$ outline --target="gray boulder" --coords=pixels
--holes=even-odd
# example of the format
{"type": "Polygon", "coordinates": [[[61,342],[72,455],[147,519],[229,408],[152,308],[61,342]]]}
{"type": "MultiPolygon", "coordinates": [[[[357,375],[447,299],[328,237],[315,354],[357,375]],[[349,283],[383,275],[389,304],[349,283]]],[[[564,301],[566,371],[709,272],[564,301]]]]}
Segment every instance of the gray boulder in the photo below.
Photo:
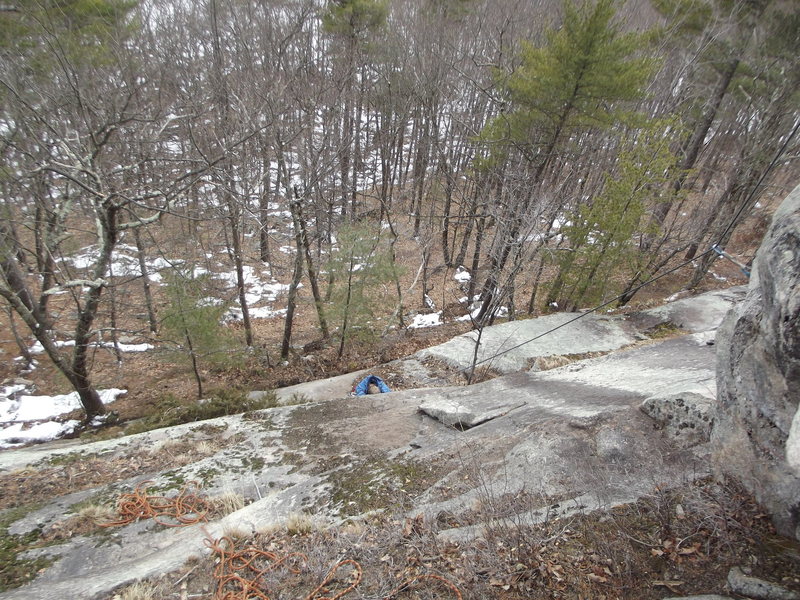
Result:
{"type": "Polygon", "coordinates": [[[713,423],[712,410],[714,399],[710,392],[702,388],[695,390],[682,390],[678,392],[665,392],[649,397],[640,405],[640,409],[654,420],[665,433],[678,447],[687,448],[703,443],[708,442],[713,423]]]}
{"type": "Polygon", "coordinates": [[[747,295],[744,301],[727,315],[717,334],[717,374],[718,402],[715,409],[712,441],[717,464],[726,471],[736,474],[773,516],[773,521],[781,533],[800,539],[800,474],[797,463],[800,420],[796,416],[800,399],[800,186],[784,200],[775,214],[770,228],[757,254],[747,295]]]}

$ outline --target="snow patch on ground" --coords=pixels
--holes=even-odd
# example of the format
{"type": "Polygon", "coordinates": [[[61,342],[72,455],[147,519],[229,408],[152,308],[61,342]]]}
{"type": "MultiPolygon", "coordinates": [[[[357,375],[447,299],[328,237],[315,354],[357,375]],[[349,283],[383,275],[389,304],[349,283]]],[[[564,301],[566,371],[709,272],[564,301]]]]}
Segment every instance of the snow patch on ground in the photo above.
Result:
{"type": "MultiPolygon", "coordinates": [[[[117,345],[121,352],[142,352],[153,349],[153,345],[146,343],[133,344],[119,343],[117,345]]],[[[44,349],[41,343],[37,341],[33,344],[29,350],[30,354],[40,354],[44,353],[44,349]]],[[[57,348],[70,347],[75,345],[75,340],[65,340],[63,341],[57,340],[53,342],[57,348]]],[[[114,344],[111,342],[94,342],[88,345],[90,346],[110,349],[114,349],[114,344]]]]}
{"type": "MultiPolygon", "coordinates": [[[[41,442],[55,439],[73,432],[79,422],[74,420],[59,422],[55,418],[81,407],[77,392],[53,396],[36,396],[21,393],[30,390],[26,385],[12,383],[12,385],[0,387],[0,448],[7,448],[31,442],[41,442]]],[[[105,404],[112,402],[128,391],[122,389],[98,390],[101,401],[105,404]]]]}
{"type": "Polygon", "coordinates": [[[23,429],[24,423],[15,423],[10,426],[0,430],[0,449],[10,448],[27,443],[37,442],[39,443],[54,440],[69,434],[73,432],[80,422],[76,420],[70,420],[63,423],[52,421],[48,421],[31,426],[27,429],[23,429]]]}
{"type": "Polygon", "coordinates": [[[459,266],[456,271],[453,277],[457,282],[462,283],[468,283],[472,279],[471,275],[467,269],[463,266],[459,266]]]}
{"type": "MultiPolygon", "coordinates": [[[[118,244],[114,249],[110,269],[106,272],[105,276],[112,274],[117,277],[141,277],[141,271],[136,248],[125,244],[118,244]]],[[[99,258],[99,248],[95,245],[84,248],[78,255],[64,259],[71,262],[75,269],[87,269],[92,267],[99,258]]],[[[161,257],[145,260],[146,271],[150,280],[156,282],[161,282],[160,270],[174,266],[171,262],[161,257]]]]}
{"type": "MultiPolygon", "coordinates": [[[[290,286],[278,282],[272,277],[268,282],[261,279],[258,272],[252,267],[245,265],[243,271],[245,290],[245,298],[251,318],[272,318],[285,315],[286,309],[274,310],[271,304],[275,302],[279,296],[287,292],[290,286]],[[256,306],[261,303],[269,303],[269,306],[256,306]]],[[[236,271],[214,274],[215,278],[223,281],[231,288],[235,289],[237,285],[237,278],[236,271]]],[[[242,319],[242,311],[237,298],[234,306],[228,310],[224,318],[226,321],[242,319]]]]}
{"type": "Polygon", "coordinates": [[[415,316],[411,324],[407,325],[409,329],[435,327],[443,324],[441,317],[442,317],[442,311],[430,314],[419,314],[415,316]]]}
{"type": "MultiPolygon", "coordinates": [[[[284,316],[288,309],[280,309],[274,310],[268,306],[264,307],[248,307],[248,311],[250,319],[265,319],[284,316]]],[[[237,306],[228,309],[223,318],[226,321],[239,321],[243,319],[243,313],[241,308],[237,306]]]]}
{"type": "MultiPolygon", "coordinates": [[[[483,302],[476,301],[479,296],[475,296],[476,300],[469,307],[470,314],[455,319],[458,321],[469,321],[477,318],[480,313],[483,302]]],[[[493,316],[497,318],[507,318],[509,313],[507,306],[498,306],[494,311],[493,316]]]]}

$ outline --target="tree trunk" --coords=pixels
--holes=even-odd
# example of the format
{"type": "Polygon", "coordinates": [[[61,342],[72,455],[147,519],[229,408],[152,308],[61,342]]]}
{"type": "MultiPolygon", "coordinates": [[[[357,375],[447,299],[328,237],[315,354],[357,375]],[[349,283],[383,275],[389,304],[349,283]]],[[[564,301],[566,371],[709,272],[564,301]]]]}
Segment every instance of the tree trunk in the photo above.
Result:
{"type": "Polygon", "coordinates": [[[105,409],[89,378],[87,361],[89,344],[93,333],[91,329],[98,310],[100,298],[105,284],[104,277],[109,267],[113,250],[117,240],[117,208],[112,205],[107,207],[97,207],[96,211],[100,233],[100,254],[93,271],[94,283],[86,293],[84,304],[80,311],[74,334],[75,346],[69,372],[64,373],[73,385],[78,393],[88,421],[98,415],[105,413],[105,409]]]}
{"type": "Polygon", "coordinates": [[[133,232],[135,243],[137,250],[137,257],[140,271],[148,316],[149,328],[151,333],[157,333],[157,320],[152,299],[152,295],[150,287],[150,282],[145,259],[145,253],[140,234],[139,228],[134,228],[133,232]]]}
{"type": "Polygon", "coordinates": [[[344,310],[341,330],[341,334],[337,357],[341,359],[343,355],[345,346],[349,323],[350,309],[352,294],[352,282],[355,263],[354,257],[351,253],[348,274],[348,278],[344,310]]]}
{"type": "Polygon", "coordinates": [[[259,234],[259,246],[260,260],[269,265],[271,271],[271,264],[269,241],[269,200],[270,178],[270,167],[268,158],[265,157],[263,166],[264,172],[263,188],[259,198],[259,219],[260,223],[259,234]]]}
{"type": "Polygon", "coordinates": [[[285,317],[285,321],[281,349],[281,359],[285,361],[288,360],[292,333],[293,321],[296,305],[297,290],[299,286],[303,270],[303,257],[302,253],[299,249],[296,253],[292,280],[289,287],[287,299],[287,312],[285,317]]]}
{"type": "MultiPolygon", "coordinates": [[[[235,204],[235,200],[229,197],[230,191],[225,191],[228,208],[228,217],[231,228],[231,236],[233,256],[236,271],[237,281],[237,293],[242,313],[246,344],[249,349],[254,345],[252,327],[249,314],[249,309],[246,298],[246,288],[244,274],[243,256],[241,245],[241,238],[239,218],[239,212],[235,204]]],[[[233,184],[230,180],[228,184],[233,184]]]]}
{"type": "Polygon", "coordinates": [[[469,283],[468,292],[467,304],[472,303],[476,290],[478,270],[480,266],[481,252],[486,224],[486,216],[480,216],[477,221],[475,245],[473,252],[470,270],[471,278],[469,283]]]}
{"type": "Polygon", "coordinates": [[[442,223],[441,240],[444,264],[452,269],[459,265],[453,263],[450,246],[450,213],[452,204],[453,184],[452,174],[445,160],[442,160],[441,171],[445,179],[445,195],[444,199],[442,223]]]}
{"type": "MultiPolygon", "coordinates": [[[[117,328],[117,309],[116,286],[112,283],[109,287],[108,296],[109,294],[110,315],[111,333],[111,337],[114,353],[118,367],[122,366],[123,359],[119,344],[117,328]]],[[[109,279],[113,282],[113,276],[112,264],[109,264],[109,279]]],[[[100,341],[103,341],[101,337],[100,341]]]]}
{"type": "MultiPolygon", "coordinates": [[[[672,186],[673,197],[677,196],[683,187],[689,172],[695,165],[701,149],[735,73],[740,63],[740,59],[734,58],[727,63],[708,105],[701,118],[691,135],[687,140],[683,149],[684,157],[679,166],[679,172],[672,186]]],[[[668,202],[663,202],[656,205],[652,215],[652,224],[660,229],[665,221],[672,204],[668,202]]],[[[643,251],[648,251],[652,245],[654,237],[651,235],[644,238],[643,251]]]]}
{"type": "Polygon", "coordinates": [[[200,373],[196,354],[189,331],[188,329],[184,329],[184,336],[189,352],[193,375],[194,376],[197,388],[197,396],[198,400],[203,399],[203,389],[202,378],[200,373]]]}
{"type": "Polygon", "coordinates": [[[295,236],[296,246],[298,254],[302,253],[305,258],[306,265],[319,324],[323,339],[327,340],[329,337],[329,332],[326,318],[324,310],[324,304],[319,289],[317,272],[314,266],[306,226],[299,195],[296,187],[294,191],[295,196],[294,200],[290,202],[290,210],[292,214],[295,231],[295,236]]]}
{"type": "Polygon", "coordinates": [[[18,349],[26,364],[26,368],[32,368],[34,360],[25,341],[19,333],[14,317],[14,312],[10,305],[6,305],[6,312],[9,322],[9,326],[18,348],[18,349]]]}

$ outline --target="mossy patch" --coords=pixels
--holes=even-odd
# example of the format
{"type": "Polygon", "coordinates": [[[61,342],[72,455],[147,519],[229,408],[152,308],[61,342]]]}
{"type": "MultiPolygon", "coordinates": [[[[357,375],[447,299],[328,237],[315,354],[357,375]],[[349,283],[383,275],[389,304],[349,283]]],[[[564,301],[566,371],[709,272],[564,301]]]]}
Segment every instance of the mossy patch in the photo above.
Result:
{"type": "Polygon", "coordinates": [[[99,456],[95,453],[89,453],[83,450],[60,454],[56,454],[46,457],[33,466],[67,466],[99,456]]]}
{"type": "Polygon", "coordinates": [[[0,592],[20,586],[34,578],[39,571],[49,566],[55,559],[42,557],[30,559],[20,558],[20,554],[34,546],[39,541],[41,534],[40,527],[22,535],[9,534],[9,526],[30,512],[37,509],[39,505],[28,505],[7,510],[0,513],[0,592]]]}
{"type": "Polygon", "coordinates": [[[665,321],[667,322],[660,323],[648,329],[643,333],[651,339],[664,339],[673,337],[687,333],[687,332],[676,324],[670,321],[665,321]]]}
{"type": "Polygon", "coordinates": [[[328,481],[331,485],[331,501],[342,517],[354,516],[391,507],[402,507],[409,504],[410,499],[429,487],[436,477],[432,466],[410,461],[390,460],[384,457],[373,457],[364,462],[340,464],[328,475],[328,481]]]}
{"type": "Polygon", "coordinates": [[[237,390],[218,390],[210,397],[201,401],[187,404],[169,394],[160,400],[161,409],[145,418],[130,424],[125,430],[128,435],[181,424],[206,420],[224,416],[255,411],[279,406],[276,395],[272,392],[255,399],[248,398],[245,392],[237,390]]]}

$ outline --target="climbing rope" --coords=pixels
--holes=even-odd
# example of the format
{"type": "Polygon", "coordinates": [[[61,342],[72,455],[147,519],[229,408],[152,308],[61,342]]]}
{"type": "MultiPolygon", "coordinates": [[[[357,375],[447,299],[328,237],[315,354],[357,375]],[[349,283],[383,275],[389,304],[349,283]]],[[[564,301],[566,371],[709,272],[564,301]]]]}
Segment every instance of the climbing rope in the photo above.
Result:
{"type": "Polygon", "coordinates": [[[147,488],[153,481],[144,481],[137,486],[133,492],[122,494],[119,499],[117,509],[120,519],[102,524],[102,528],[125,525],[135,522],[141,519],[152,519],[159,524],[169,527],[180,527],[195,524],[205,520],[210,508],[206,500],[197,493],[199,487],[196,482],[190,482],[174,497],[147,494],[147,488]]]}
{"type": "MultiPolygon", "coordinates": [[[[302,553],[290,553],[282,556],[278,554],[251,546],[239,550],[235,550],[235,543],[230,537],[224,537],[217,540],[206,538],[205,543],[217,556],[217,565],[214,572],[214,578],[218,582],[214,600],[271,600],[265,591],[266,582],[263,576],[283,565],[293,574],[301,573],[300,565],[307,562],[307,556],[302,553]]],[[[320,584],[306,596],[303,600],[339,600],[356,589],[363,579],[363,569],[357,561],[350,559],[345,559],[333,566],[320,584]],[[343,579],[338,585],[345,587],[334,593],[330,592],[336,582],[343,579]],[[352,570],[342,577],[339,571],[348,567],[352,570]]],[[[445,578],[435,574],[422,574],[407,578],[383,599],[390,600],[402,592],[427,581],[438,582],[448,589],[457,600],[463,600],[462,595],[457,586],[445,578]]]]}

